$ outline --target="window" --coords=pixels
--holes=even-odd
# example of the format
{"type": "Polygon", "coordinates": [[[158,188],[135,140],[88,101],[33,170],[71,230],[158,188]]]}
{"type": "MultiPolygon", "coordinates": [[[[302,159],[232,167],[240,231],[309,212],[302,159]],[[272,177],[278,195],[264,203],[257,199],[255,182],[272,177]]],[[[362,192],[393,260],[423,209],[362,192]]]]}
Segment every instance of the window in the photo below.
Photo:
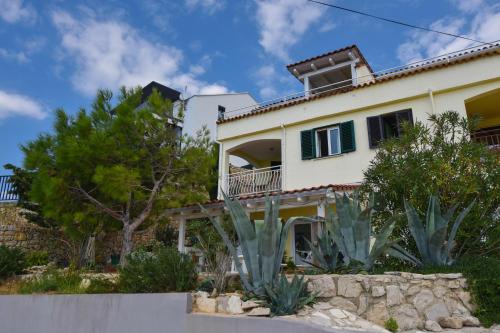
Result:
{"type": "Polygon", "coordinates": [[[304,131],[301,132],[301,139],[302,159],[305,160],[335,155],[355,151],[355,146],[354,125],[353,121],[350,121],[304,131]]]}
{"type": "Polygon", "coordinates": [[[367,118],[368,131],[369,143],[370,148],[376,148],[381,140],[390,138],[395,137],[399,137],[402,132],[402,125],[405,120],[413,124],[412,110],[410,109],[395,112],[367,118]]]}
{"type": "Polygon", "coordinates": [[[322,157],[339,154],[341,153],[340,146],[340,131],[338,126],[326,128],[316,130],[316,157],[322,157]]]}

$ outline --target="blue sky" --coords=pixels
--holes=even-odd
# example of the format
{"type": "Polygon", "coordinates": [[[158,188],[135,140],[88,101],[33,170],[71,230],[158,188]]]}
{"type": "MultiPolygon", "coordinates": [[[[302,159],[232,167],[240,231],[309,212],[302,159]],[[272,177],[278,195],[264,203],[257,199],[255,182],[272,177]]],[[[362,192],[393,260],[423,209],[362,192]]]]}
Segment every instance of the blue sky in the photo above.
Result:
{"type": "MultiPolygon", "coordinates": [[[[187,95],[198,93],[218,93],[232,91],[248,91],[258,100],[265,100],[301,90],[299,82],[286,71],[286,64],[356,43],[375,71],[470,46],[469,42],[410,29],[323,7],[300,0],[198,0],[76,1],[48,0],[42,1],[0,0],[0,174],[7,173],[1,167],[6,163],[23,164],[19,145],[35,138],[40,132],[51,131],[54,110],[61,107],[71,113],[89,106],[98,87],[116,90],[123,85],[130,86],[143,85],[155,80],[182,91],[187,95]]],[[[484,0],[355,0],[325,0],[336,4],[419,25],[464,35],[484,41],[500,40],[500,5],[498,1],[484,0]]]]}

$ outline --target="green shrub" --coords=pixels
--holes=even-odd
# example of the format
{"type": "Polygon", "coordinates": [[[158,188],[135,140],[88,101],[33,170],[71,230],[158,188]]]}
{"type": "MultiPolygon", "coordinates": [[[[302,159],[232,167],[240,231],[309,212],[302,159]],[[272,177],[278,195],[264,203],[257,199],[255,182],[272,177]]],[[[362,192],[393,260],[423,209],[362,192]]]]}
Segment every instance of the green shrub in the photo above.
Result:
{"type": "Polygon", "coordinates": [[[124,267],[120,269],[120,290],[124,292],[147,293],[176,291],[177,292],[193,290],[196,286],[197,277],[196,266],[188,256],[181,254],[174,248],[159,248],[152,252],[146,252],[142,250],[137,251],[128,256],[128,264],[124,267]]]}
{"type": "Polygon", "coordinates": [[[20,249],[16,248],[10,248],[4,245],[0,245],[0,279],[4,279],[9,277],[13,275],[21,273],[26,266],[24,253],[20,249]]]}
{"type": "Polygon", "coordinates": [[[295,313],[306,305],[314,302],[315,295],[307,291],[307,282],[304,282],[304,277],[294,276],[290,283],[284,274],[283,274],[278,281],[271,286],[265,284],[266,295],[265,297],[273,315],[290,315],[295,313]]]}
{"type": "Polygon", "coordinates": [[[82,279],[79,272],[71,269],[62,272],[54,268],[50,268],[40,276],[22,282],[19,291],[22,294],[45,293],[68,294],[78,294],[86,292],[80,286],[82,279]]]}
{"type": "Polygon", "coordinates": [[[198,284],[197,290],[211,293],[213,291],[214,287],[214,280],[211,278],[207,278],[203,280],[198,284]]]}
{"type": "Polygon", "coordinates": [[[31,251],[33,252],[29,252],[26,256],[26,261],[27,267],[38,266],[40,266],[45,265],[49,263],[49,257],[47,251],[31,251]]]}
{"type": "Polygon", "coordinates": [[[107,279],[92,279],[90,285],[85,289],[85,293],[90,294],[100,294],[117,293],[119,289],[118,284],[114,282],[107,279]]]}
{"type": "Polygon", "coordinates": [[[398,331],[399,327],[397,321],[392,317],[391,317],[385,321],[384,326],[386,329],[394,333],[395,333],[398,331]]]}

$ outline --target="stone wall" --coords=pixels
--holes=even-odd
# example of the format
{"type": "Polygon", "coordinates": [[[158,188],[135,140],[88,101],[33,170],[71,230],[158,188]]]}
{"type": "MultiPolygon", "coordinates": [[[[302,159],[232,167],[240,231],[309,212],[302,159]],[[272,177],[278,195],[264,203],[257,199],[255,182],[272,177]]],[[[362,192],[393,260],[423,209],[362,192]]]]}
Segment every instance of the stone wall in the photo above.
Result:
{"type": "Polygon", "coordinates": [[[466,289],[468,284],[461,274],[432,274],[426,275],[401,272],[390,272],[383,275],[325,275],[307,276],[310,290],[317,293],[321,303],[354,313],[370,321],[383,326],[385,321],[391,317],[397,321],[400,329],[405,330],[417,328],[439,331],[439,322],[443,327],[458,326],[479,326],[478,320],[470,315],[474,308],[471,302],[471,295],[466,289]],[[451,320],[455,320],[454,324],[450,324],[451,320]]]}
{"type": "MultiPolygon", "coordinates": [[[[65,237],[62,233],[42,228],[33,224],[28,222],[22,215],[22,209],[11,203],[0,203],[0,245],[19,248],[26,252],[35,251],[47,251],[51,255],[51,259],[68,259],[68,242],[63,241],[65,237]]],[[[119,254],[122,242],[120,231],[109,232],[98,237],[98,249],[101,252],[96,254],[101,262],[108,262],[112,254],[119,254]]],[[[151,243],[155,238],[155,232],[154,228],[149,228],[145,230],[137,231],[134,235],[134,246],[138,246],[151,243]]]]}

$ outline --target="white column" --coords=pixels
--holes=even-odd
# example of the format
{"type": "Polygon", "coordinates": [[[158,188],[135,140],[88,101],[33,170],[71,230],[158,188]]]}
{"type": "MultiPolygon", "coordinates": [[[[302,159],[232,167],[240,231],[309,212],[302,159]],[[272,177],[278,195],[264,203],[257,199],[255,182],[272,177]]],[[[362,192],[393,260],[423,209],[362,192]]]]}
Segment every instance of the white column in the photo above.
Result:
{"type": "MultiPolygon", "coordinates": [[[[315,214],[319,217],[324,218],[326,217],[326,200],[319,200],[317,206],[317,214],[315,214]]],[[[322,223],[317,223],[316,231],[317,233],[316,235],[320,233],[322,229],[322,223]]]]}
{"type": "Polygon", "coordinates": [[[186,218],[179,218],[178,221],[179,225],[178,226],[178,251],[182,253],[184,253],[185,249],[185,242],[186,222],[186,218]]]}
{"type": "Polygon", "coordinates": [[[352,83],[353,86],[357,85],[357,79],[356,64],[354,63],[352,63],[351,66],[352,83]]]}
{"type": "Polygon", "coordinates": [[[223,199],[221,189],[227,192],[227,176],[229,173],[229,155],[227,151],[225,151],[223,143],[220,143],[219,150],[220,148],[219,155],[219,171],[218,194],[218,199],[223,199]]]}
{"type": "Polygon", "coordinates": [[[307,98],[310,94],[310,85],[309,78],[310,77],[306,76],[304,78],[304,85],[305,95],[307,98]]]}

